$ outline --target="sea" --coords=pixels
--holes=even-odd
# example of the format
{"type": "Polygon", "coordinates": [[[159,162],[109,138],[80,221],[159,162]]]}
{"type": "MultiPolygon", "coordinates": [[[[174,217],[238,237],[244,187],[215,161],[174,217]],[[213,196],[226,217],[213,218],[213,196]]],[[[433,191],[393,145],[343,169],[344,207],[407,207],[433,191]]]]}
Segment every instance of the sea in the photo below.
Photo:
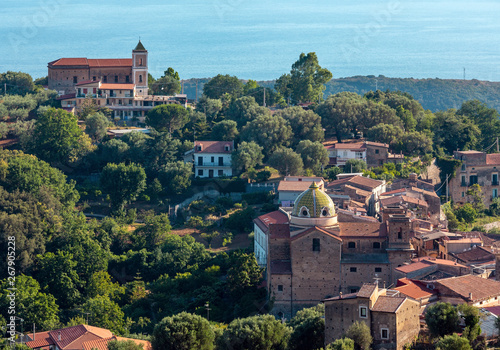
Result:
{"type": "Polygon", "coordinates": [[[2,0],[0,4],[0,72],[11,70],[27,72],[35,78],[47,76],[47,63],[62,57],[113,58],[130,58],[132,50],[140,39],[149,53],[149,71],[157,79],[169,66],[178,71],[182,79],[211,77],[220,73],[234,75],[242,79],[273,80],[288,72],[301,53],[316,52],[320,65],[330,70],[335,78],[363,75],[384,75],[388,77],[416,78],[471,79],[500,81],[500,1],[462,0],[445,1],[395,0],[174,0],[157,1],[100,0],[2,0]]]}

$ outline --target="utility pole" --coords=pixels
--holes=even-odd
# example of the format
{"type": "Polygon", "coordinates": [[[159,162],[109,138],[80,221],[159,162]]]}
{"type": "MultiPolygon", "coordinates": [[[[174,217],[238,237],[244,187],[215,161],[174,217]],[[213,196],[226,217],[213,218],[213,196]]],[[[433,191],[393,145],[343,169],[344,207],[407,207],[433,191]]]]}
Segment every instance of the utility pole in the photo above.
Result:
{"type": "Polygon", "coordinates": [[[4,84],[4,97],[6,94],[6,88],[7,84],[5,82],[4,84]]]}
{"type": "Polygon", "coordinates": [[[466,69],[464,66],[463,71],[463,80],[466,80],[466,69]]]}
{"type": "Polygon", "coordinates": [[[198,80],[196,80],[196,95],[195,100],[197,103],[198,99],[198,80]]]}
{"type": "Polygon", "coordinates": [[[86,323],[88,326],[88,315],[91,313],[87,312],[84,312],[85,315],[86,313],[86,323]]]}
{"type": "Polygon", "coordinates": [[[209,306],[209,302],[206,302],[205,306],[207,313],[207,319],[209,322],[210,318],[209,320],[209,315],[211,308],[209,306]]]}
{"type": "Polygon", "coordinates": [[[263,93],[263,107],[266,107],[266,89],[264,86],[263,93]]]}
{"type": "Polygon", "coordinates": [[[448,202],[449,192],[448,183],[448,179],[450,174],[447,174],[446,181],[446,202],[448,202]]]}
{"type": "Polygon", "coordinates": [[[497,153],[499,153],[500,152],[499,147],[500,149],[499,144],[499,137],[497,137],[496,140],[497,149],[497,153]]]}

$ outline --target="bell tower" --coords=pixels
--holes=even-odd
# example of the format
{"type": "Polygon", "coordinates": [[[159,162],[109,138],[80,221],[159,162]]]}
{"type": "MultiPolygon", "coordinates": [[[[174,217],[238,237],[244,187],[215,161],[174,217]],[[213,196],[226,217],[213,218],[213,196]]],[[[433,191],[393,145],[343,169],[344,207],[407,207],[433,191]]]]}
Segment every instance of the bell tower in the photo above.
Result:
{"type": "Polygon", "coordinates": [[[139,39],[138,44],[132,52],[132,58],[133,62],[132,69],[133,82],[136,86],[136,95],[143,96],[148,95],[148,52],[143,45],[139,39]]]}

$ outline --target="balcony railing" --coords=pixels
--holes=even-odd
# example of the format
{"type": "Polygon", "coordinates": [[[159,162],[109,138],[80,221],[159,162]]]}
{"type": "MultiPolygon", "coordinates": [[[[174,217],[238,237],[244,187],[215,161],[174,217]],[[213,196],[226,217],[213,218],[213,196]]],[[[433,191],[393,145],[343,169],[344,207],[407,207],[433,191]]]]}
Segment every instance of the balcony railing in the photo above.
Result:
{"type": "Polygon", "coordinates": [[[499,184],[499,182],[497,181],[493,181],[492,184],[492,186],[498,186],[499,184]]]}
{"type": "Polygon", "coordinates": [[[231,165],[227,163],[211,162],[204,162],[202,163],[196,163],[197,166],[205,166],[220,167],[229,166],[231,165]]]}

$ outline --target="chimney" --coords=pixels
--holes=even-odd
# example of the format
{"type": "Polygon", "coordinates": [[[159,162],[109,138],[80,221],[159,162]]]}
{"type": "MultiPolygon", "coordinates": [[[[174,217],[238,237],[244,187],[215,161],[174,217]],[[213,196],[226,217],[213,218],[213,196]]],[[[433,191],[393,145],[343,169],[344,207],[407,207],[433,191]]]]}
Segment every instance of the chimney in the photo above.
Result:
{"type": "Polygon", "coordinates": [[[342,292],[340,292],[339,299],[342,299],[342,292]]]}
{"type": "Polygon", "coordinates": [[[61,341],[61,333],[59,330],[58,335],[58,341],[61,341]]]}

